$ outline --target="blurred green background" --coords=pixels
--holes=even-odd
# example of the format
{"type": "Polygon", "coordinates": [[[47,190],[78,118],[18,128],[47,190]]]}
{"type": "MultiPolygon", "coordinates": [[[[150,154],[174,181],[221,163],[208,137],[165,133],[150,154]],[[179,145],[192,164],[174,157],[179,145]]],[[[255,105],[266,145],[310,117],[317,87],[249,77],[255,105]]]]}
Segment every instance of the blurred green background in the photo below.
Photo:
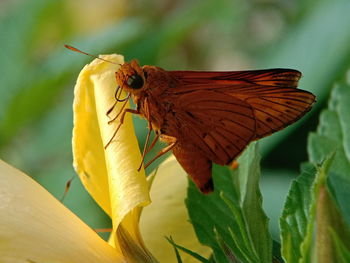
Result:
{"type": "MultiPolygon", "coordinates": [[[[333,82],[339,79],[350,66],[350,0],[216,0],[177,1],[171,0],[139,0],[135,1],[119,0],[77,0],[73,1],[63,0],[50,1],[44,0],[1,0],[0,7],[0,157],[33,177],[58,198],[62,197],[67,181],[76,175],[72,167],[71,143],[73,88],[80,70],[92,58],[66,50],[63,44],[70,44],[92,54],[103,54],[116,53],[123,54],[127,60],[137,58],[141,64],[155,65],[171,70],[236,70],[281,67],[296,68],[304,73],[299,87],[317,94],[318,101],[312,112],[296,124],[261,141],[263,175],[261,184],[266,211],[271,219],[271,227],[274,237],[278,239],[278,227],[277,220],[292,178],[298,174],[300,163],[307,160],[306,143],[308,132],[316,128],[319,110],[324,107],[333,82]]],[[[111,226],[108,219],[87,194],[76,177],[64,203],[93,228],[103,228],[111,226]]],[[[136,118],[135,123],[141,146],[146,136],[146,123],[136,118]]]]}

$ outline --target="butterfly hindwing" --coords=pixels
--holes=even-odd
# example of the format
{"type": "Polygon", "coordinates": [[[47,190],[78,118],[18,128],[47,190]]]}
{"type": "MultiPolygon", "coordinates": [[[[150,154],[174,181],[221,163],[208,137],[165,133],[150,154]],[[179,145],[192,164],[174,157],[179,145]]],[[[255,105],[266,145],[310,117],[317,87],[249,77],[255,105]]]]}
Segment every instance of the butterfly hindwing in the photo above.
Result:
{"type": "Polygon", "coordinates": [[[243,101],[226,95],[219,92],[205,90],[201,91],[196,91],[179,96],[175,105],[176,117],[180,124],[182,133],[180,137],[185,139],[188,143],[193,144],[208,158],[216,163],[223,165],[227,165],[238,155],[255,136],[256,123],[251,106],[243,101]]]}
{"type": "Polygon", "coordinates": [[[197,186],[203,193],[207,193],[212,192],[214,188],[212,178],[212,160],[205,156],[201,150],[197,147],[195,145],[184,142],[180,142],[173,150],[173,153],[177,160],[192,179],[197,186]]]}

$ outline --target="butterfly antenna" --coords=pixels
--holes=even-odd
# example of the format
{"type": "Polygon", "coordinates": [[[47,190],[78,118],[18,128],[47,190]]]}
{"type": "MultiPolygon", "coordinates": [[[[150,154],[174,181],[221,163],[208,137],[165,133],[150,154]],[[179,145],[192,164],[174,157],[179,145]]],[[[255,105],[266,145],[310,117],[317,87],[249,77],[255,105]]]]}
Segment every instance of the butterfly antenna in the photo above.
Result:
{"type": "Polygon", "coordinates": [[[117,65],[121,65],[121,64],[110,61],[94,55],[88,53],[80,50],[76,48],[66,44],[64,46],[68,49],[72,51],[80,53],[94,58],[110,63],[117,65]]]}

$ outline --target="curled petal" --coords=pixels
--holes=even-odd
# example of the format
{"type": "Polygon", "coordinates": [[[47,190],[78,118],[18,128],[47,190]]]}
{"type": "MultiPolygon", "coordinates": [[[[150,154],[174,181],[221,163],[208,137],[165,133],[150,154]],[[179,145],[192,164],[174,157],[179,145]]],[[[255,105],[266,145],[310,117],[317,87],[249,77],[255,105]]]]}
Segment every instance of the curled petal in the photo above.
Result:
{"type": "MultiPolygon", "coordinates": [[[[119,119],[107,124],[121,109],[124,102],[118,102],[110,114],[111,119],[106,114],[115,101],[116,84],[115,73],[123,62],[123,57],[119,55],[104,55],[103,59],[113,62],[110,63],[96,59],[81,71],[75,87],[75,97],[73,106],[74,116],[73,143],[74,166],[85,187],[96,201],[112,219],[114,232],[123,220],[126,230],[137,242],[141,242],[138,230],[138,218],[129,215],[139,215],[134,210],[149,203],[149,189],[143,168],[139,173],[137,169],[141,161],[141,156],[134,130],[130,113],[125,115],[124,123],[113,140],[106,149],[104,148],[110,140],[120,122],[119,119]]],[[[130,107],[128,102],[125,108],[130,107]]]]}

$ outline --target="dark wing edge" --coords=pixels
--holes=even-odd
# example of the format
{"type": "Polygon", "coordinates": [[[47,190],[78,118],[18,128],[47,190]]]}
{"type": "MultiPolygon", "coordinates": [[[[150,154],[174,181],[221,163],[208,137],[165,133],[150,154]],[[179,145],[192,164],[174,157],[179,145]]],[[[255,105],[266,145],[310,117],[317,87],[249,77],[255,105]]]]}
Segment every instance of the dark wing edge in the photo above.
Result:
{"type": "Polygon", "coordinates": [[[297,87],[298,82],[302,75],[300,71],[292,69],[276,68],[274,69],[255,70],[239,71],[193,71],[169,71],[169,74],[175,78],[180,81],[180,85],[193,85],[200,84],[205,85],[209,84],[228,85],[250,84],[261,85],[269,85],[283,87],[297,87]]]}
{"type": "Polygon", "coordinates": [[[287,88],[288,89],[283,89],[275,88],[261,94],[259,93],[254,96],[248,97],[244,100],[252,106],[257,123],[255,139],[260,139],[280,130],[290,125],[298,120],[311,110],[312,107],[316,100],[316,96],[311,93],[303,90],[287,88]]]}

